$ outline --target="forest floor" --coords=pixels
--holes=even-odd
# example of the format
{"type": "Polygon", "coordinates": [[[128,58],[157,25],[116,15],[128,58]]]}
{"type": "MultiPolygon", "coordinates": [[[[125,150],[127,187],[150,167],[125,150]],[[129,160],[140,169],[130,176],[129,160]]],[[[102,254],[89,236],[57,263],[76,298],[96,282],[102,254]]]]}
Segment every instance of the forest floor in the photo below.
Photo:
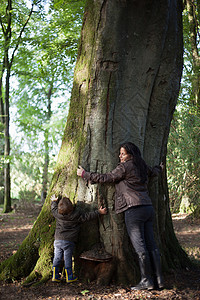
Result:
{"type": "MultiPolygon", "coordinates": [[[[138,291],[132,292],[129,287],[117,285],[112,285],[104,287],[97,286],[94,282],[86,284],[79,281],[70,284],[62,283],[54,283],[50,280],[45,284],[35,287],[34,286],[26,287],[22,286],[20,282],[16,282],[8,283],[0,282],[0,299],[19,300],[17,299],[30,300],[45,300],[49,299],[54,300],[75,300],[120,299],[183,299],[200,300],[200,220],[194,220],[186,214],[177,214],[173,216],[174,229],[180,243],[191,258],[196,260],[197,264],[197,268],[190,270],[176,270],[164,276],[165,280],[165,289],[161,290],[145,291],[138,291]]],[[[17,211],[7,214],[0,213],[0,263],[7,258],[16,252],[19,246],[29,232],[40,210],[40,206],[21,207],[17,211]]]]}

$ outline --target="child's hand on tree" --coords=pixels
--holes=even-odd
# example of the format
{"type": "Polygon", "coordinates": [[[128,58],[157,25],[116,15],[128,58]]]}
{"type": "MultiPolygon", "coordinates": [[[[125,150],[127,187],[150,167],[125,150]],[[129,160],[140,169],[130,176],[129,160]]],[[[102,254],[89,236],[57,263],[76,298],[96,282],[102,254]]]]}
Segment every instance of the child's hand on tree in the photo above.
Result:
{"type": "Polygon", "coordinates": [[[107,208],[102,208],[102,205],[99,209],[99,213],[102,215],[108,214],[107,213],[107,208]]]}
{"type": "Polygon", "coordinates": [[[52,200],[50,201],[58,201],[58,198],[54,195],[56,194],[52,195],[50,199],[52,200]]]}

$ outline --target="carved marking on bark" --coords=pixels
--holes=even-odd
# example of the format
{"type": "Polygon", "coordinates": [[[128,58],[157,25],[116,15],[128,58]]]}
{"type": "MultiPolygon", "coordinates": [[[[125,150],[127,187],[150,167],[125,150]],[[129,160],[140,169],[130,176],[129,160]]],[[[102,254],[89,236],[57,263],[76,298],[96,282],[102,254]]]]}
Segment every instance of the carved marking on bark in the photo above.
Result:
{"type": "Polygon", "coordinates": [[[84,168],[88,169],[89,165],[89,159],[91,152],[91,131],[90,126],[88,123],[87,130],[87,139],[85,147],[83,152],[82,161],[80,158],[81,151],[80,153],[79,151],[79,162],[81,161],[81,164],[84,168]]]}
{"type": "Polygon", "coordinates": [[[143,146],[145,129],[144,126],[148,109],[148,104],[146,101],[145,95],[141,91],[136,91],[135,94],[127,96],[127,98],[120,101],[116,104],[114,123],[114,135],[113,139],[116,141],[118,138],[119,132],[123,139],[118,144],[128,140],[134,140],[139,146],[143,146]]]}
{"type": "Polygon", "coordinates": [[[104,0],[101,6],[100,13],[99,21],[97,25],[97,31],[99,30],[100,22],[101,24],[102,17],[105,13],[106,12],[106,8],[105,7],[107,3],[107,0],[104,0]]]}
{"type": "Polygon", "coordinates": [[[109,92],[111,79],[112,73],[111,71],[110,74],[109,78],[107,91],[106,104],[106,115],[105,130],[105,146],[107,143],[107,136],[108,126],[109,110],[109,92]]]}
{"type": "Polygon", "coordinates": [[[97,67],[95,68],[99,70],[100,69],[108,71],[116,71],[118,68],[118,61],[104,60],[105,61],[99,60],[97,62],[97,67]]]}

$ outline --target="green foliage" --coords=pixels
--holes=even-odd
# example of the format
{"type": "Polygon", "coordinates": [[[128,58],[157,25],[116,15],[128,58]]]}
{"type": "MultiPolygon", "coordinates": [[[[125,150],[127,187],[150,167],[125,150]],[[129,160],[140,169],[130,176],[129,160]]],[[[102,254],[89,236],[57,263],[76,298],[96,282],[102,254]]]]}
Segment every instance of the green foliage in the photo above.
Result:
{"type": "MultiPolygon", "coordinates": [[[[43,156],[41,155],[41,151],[37,152],[25,152],[21,151],[16,145],[13,145],[13,157],[14,155],[13,161],[11,165],[12,191],[12,198],[29,201],[34,200],[39,200],[41,196],[42,184],[43,168],[43,156]]],[[[54,156],[50,155],[49,172],[49,180],[51,180],[54,166],[56,161],[54,156]]]]}
{"type": "Polygon", "coordinates": [[[172,212],[179,212],[181,206],[181,202],[188,199],[188,208],[193,209],[199,204],[200,190],[200,183],[199,179],[200,169],[200,116],[191,109],[184,107],[180,108],[180,105],[179,108],[174,115],[174,118],[172,122],[168,145],[167,165],[168,167],[168,180],[170,197],[170,201],[172,212]]]}
{"type": "Polygon", "coordinates": [[[42,8],[42,13],[33,15],[26,30],[26,34],[22,38],[22,42],[19,47],[18,54],[15,59],[14,71],[15,79],[12,89],[11,97],[12,101],[12,106],[15,110],[13,121],[18,130],[13,137],[11,150],[14,157],[12,168],[12,197],[17,198],[24,193],[31,193],[34,191],[37,195],[37,199],[40,195],[44,178],[43,167],[48,156],[50,161],[48,164],[48,176],[47,181],[50,182],[56,158],[55,155],[58,151],[60,147],[67,115],[69,99],[73,76],[73,72],[82,21],[84,1],[47,1],[47,6],[42,8]]]}
{"type": "Polygon", "coordinates": [[[33,190],[31,191],[27,190],[23,190],[25,191],[20,190],[19,193],[19,198],[21,201],[30,202],[32,201],[32,203],[35,199],[37,195],[35,191],[33,190]]]}
{"type": "Polygon", "coordinates": [[[171,125],[171,129],[168,144],[168,154],[167,158],[168,166],[168,177],[170,201],[172,212],[185,212],[198,211],[200,194],[200,182],[199,178],[200,170],[199,164],[200,160],[200,94],[199,90],[200,82],[200,57],[199,53],[200,45],[200,41],[198,37],[200,18],[199,4],[196,0],[192,2],[186,0],[183,15],[184,50],[184,64],[183,75],[179,98],[179,102],[171,125]]]}

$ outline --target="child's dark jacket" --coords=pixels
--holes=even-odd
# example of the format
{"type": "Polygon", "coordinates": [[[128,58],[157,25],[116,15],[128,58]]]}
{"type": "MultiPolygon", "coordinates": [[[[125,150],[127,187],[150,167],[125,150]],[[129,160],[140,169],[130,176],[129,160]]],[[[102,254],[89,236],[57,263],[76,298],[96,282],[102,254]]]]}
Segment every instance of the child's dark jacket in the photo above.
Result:
{"type": "Polygon", "coordinates": [[[78,238],[78,234],[80,229],[80,224],[93,219],[97,217],[99,214],[98,210],[90,212],[84,212],[76,208],[74,210],[72,213],[65,215],[59,214],[58,211],[58,204],[56,201],[52,201],[51,206],[52,213],[56,220],[55,240],[65,240],[69,241],[76,242],[78,238]]]}

